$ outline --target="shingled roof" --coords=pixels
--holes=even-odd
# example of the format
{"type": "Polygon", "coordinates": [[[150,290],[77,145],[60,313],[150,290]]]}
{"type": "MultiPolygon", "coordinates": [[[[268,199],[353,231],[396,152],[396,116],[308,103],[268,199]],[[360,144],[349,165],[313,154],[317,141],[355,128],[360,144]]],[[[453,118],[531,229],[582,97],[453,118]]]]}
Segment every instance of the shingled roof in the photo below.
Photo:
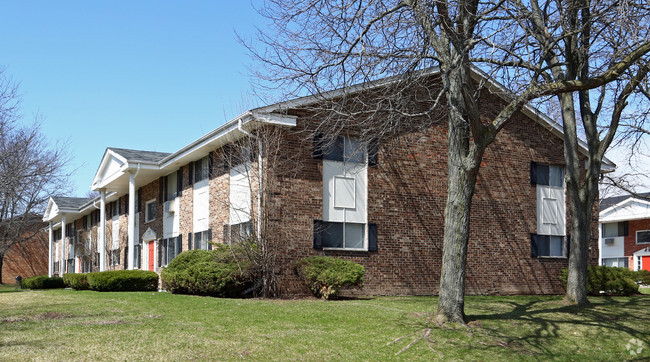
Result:
{"type": "Polygon", "coordinates": [[[638,196],[642,198],[650,198],[650,192],[645,192],[647,193],[641,193],[637,195],[629,195],[618,196],[606,198],[601,200],[599,206],[599,207],[601,211],[606,209],[619,203],[631,198],[637,198],[637,196],[638,196]]]}
{"type": "Polygon", "coordinates": [[[53,200],[59,208],[75,209],[79,209],[84,205],[90,202],[93,199],[89,198],[67,197],[53,196],[52,198],[53,200]]]}
{"type": "Polygon", "coordinates": [[[158,162],[163,159],[171,153],[158,152],[152,151],[134,150],[130,149],[114,148],[110,147],[109,149],[114,152],[123,157],[127,160],[131,162],[135,162],[139,161],[144,162],[149,162],[153,163],[158,162]]]}

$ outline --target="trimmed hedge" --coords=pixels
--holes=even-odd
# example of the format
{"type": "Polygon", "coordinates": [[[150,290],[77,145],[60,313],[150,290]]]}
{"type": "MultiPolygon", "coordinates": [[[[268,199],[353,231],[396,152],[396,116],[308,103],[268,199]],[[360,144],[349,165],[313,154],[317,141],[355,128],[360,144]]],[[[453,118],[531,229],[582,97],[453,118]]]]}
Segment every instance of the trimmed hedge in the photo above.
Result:
{"type": "Polygon", "coordinates": [[[218,245],[212,250],[192,250],[184,251],[173,259],[161,272],[162,287],[174,294],[181,294],[200,295],[218,297],[241,297],[246,289],[252,285],[250,274],[250,263],[247,258],[243,257],[241,248],[235,245],[218,245]]]}
{"type": "Polygon", "coordinates": [[[363,286],[365,270],[363,266],[354,262],[332,257],[317,256],[313,256],[302,259],[296,263],[296,271],[313,293],[314,295],[323,299],[328,299],[337,295],[341,288],[355,287],[360,288],[363,286]]]}
{"type": "Polygon", "coordinates": [[[76,290],[86,290],[90,289],[87,278],[87,274],[83,273],[77,274],[79,273],[67,273],[69,274],[64,274],[63,278],[63,282],[64,282],[66,286],[72,288],[76,290]]]}
{"type": "MultiPolygon", "coordinates": [[[[590,295],[599,295],[603,292],[611,295],[621,295],[628,296],[638,293],[639,286],[638,284],[644,277],[643,273],[632,271],[626,268],[599,266],[589,266],[587,278],[587,293],[590,295]]],[[[560,278],[565,288],[567,284],[568,269],[561,269],[560,278]]]]}
{"type": "Polygon", "coordinates": [[[87,273],[87,279],[90,290],[98,291],[155,291],[158,287],[158,274],[152,271],[134,270],[120,270],[118,271],[110,271],[87,273]]]}
{"type": "Polygon", "coordinates": [[[41,276],[36,276],[23,279],[22,284],[22,288],[33,289],[46,289],[65,288],[64,282],[62,278],[54,276],[49,278],[46,274],[41,276]]]}

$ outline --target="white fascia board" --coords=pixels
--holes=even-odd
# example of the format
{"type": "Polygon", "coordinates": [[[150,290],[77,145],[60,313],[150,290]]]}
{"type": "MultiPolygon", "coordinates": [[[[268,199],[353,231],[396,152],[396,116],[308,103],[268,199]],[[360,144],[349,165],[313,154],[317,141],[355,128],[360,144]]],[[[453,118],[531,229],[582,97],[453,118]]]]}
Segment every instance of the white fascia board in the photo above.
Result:
{"type": "Polygon", "coordinates": [[[122,164],[126,164],[127,160],[120,155],[114,152],[109,148],[107,148],[103,156],[99,166],[93,179],[91,189],[96,190],[95,185],[101,184],[104,182],[101,178],[102,171],[106,168],[111,159],[111,158],[115,158],[122,162],[122,164]]]}
{"type": "Polygon", "coordinates": [[[274,113],[255,111],[248,111],[236,117],[218,128],[163,159],[160,163],[160,170],[164,171],[174,163],[179,160],[188,159],[194,160],[206,156],[204,150],[212,144],[221,142],[225,143],[234,141],[246,135],[238,130],[239,123],[249,131],[253,130],[263,124],[291,127],[296,126],[296,116],[285,115],[274,113]],[[194,153],[198,156],[192,157],[194,153]]]}
{"type": "Polygon", "coordinates": [[[295,127],[297,123],[297,116],[283,115],[284,114],[262,112],[256,111],[252,111],[253,118],[248,122],[258,122],[262,124],[275,125],[289,127],[295,127]]]}
{"type": "Polygon", "coordinates": [[[204,147],[225,137],[237,128],[238,122],[243,119],[251,116],[251,112],[246,112],[205,135],[177,151],[171,154],[160,161],[159,167],[161,170],[170,166],[173,162],[191,155],[204,147]]]}

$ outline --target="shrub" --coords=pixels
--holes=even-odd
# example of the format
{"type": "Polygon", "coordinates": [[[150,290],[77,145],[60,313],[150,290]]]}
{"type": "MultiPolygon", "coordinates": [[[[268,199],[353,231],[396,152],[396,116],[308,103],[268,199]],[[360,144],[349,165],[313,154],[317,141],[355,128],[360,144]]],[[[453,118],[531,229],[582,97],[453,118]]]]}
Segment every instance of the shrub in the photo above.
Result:
{"type": "Polygon", "coordinates": [[[70,287],[76,290],[85,290],[89,289],[89,286],[87,278],[87,274],[76,274],[70,273],[68,274],[64,274],[63,279],[64,284],[68,287],[70,287]]]}
{"type": "Polygon", "coordinates": [[[90,289],[97,291],[155,291],[158,287],[158,276],[154,271],[132,270],[121,270],[117,271],[110,271],[87,273],[87,279],[90,289]]]}
{"type": "Polygon", "coordinates": [[[315,295],[323,299],[327,299],[337,295],[341,288],[354,287],[360,287],[363,285],[365,270],[363,266],[355,262],[343,260],[338,258],[318,256],[314,256],[301,259],[296,264],[296,269],[298,274],[315,295]]]}
{"type": "Polygon", "coordinates": [[[244,291],[252,285],[250,274],[250,263],[247,258],[243,257],[241,246],[217,245],[214,250],[191,250],[183,252],[174,258],[162,271],[161,276],[163,288],[175,294],[182,294],[201,295],[219,297],[241,297],[244,291]]]}
{"type": "MultiPolygon", "coordinates": [[[[618,295],[630,295],[638,293],[638,284],[636,283],[637,273],[626,268],[599,266],[589,266],[587,280],[587,293],[591,295],[600,295],[601,291],[607,294],[618,295]]],[[[566,288],[568,273],[567,269],[562,269],[560,276],[562,283],[566,288]]]]}
{"type": "Polygon", "coordinates": [[[34,289],[43,289],[66,288],[62,278],[54,276],[49,278],[46,274],[41,276],[36,276],[23,279],[22,284],[23,288],[34,289]]]}
{"type": "Polygon", "coordinates": [[[650,271],[646,270],[640,270],[636,272],[637,274],[637,280],[640,284],[649,285],[650,285],[650,271]]]}

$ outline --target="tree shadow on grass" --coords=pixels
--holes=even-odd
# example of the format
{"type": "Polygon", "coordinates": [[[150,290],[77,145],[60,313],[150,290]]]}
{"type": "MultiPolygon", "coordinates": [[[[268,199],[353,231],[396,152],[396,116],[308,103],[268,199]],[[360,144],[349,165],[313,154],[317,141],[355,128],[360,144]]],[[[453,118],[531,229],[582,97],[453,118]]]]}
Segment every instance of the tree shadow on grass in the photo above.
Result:
{"type": "MultiPolygon", "coordinates": [[[[503,340],[508,344],[519,345],[530,347],[540,353],[553,353],[548,347],[550,340],[558,340],[562,338],[562,333],[568,333],[573,329],[574,333],[581,333],[586,328],[589,333],[597,333],[603,329],[627,335],[620,343],[624,346],[628,338],[635,338],[642,341],[646,346],[650,344],[650,340],[647,331],[633,328],[629,326],[631,321],[639,326],[650,324],[650,316],[650,298],[642,297],[619,298],[605,297],[593,297],[591,306],[583,307],[578,307],[574,305],[565,305],[559,300],[550,302],[542,299],[521,301],[511,300],[503,300],[485,304],[477,303],[471,307],[476,310],[485,310],[486,314],[477,314],[468,316],[470,326],[478,325],[490,336],[503,340]],[[503,304],[510,305],[512,309],[501,312],[496,312],[488,307],[495,303],[503,310],[503,304]],[[489,321],[498,321],[503,322],[498,326],[493,326],[489,321]],[[504,327],[503,323],[510,324],[512,328],[504,327]],[[489,327],[483,326],[483,322],[488,322],[489,327]],[[514,327],[524,325],[520,328],[514,328],[514,327]]],[[[593,341],[593,346],[598,345],[597,341],[593,341]]]]}

